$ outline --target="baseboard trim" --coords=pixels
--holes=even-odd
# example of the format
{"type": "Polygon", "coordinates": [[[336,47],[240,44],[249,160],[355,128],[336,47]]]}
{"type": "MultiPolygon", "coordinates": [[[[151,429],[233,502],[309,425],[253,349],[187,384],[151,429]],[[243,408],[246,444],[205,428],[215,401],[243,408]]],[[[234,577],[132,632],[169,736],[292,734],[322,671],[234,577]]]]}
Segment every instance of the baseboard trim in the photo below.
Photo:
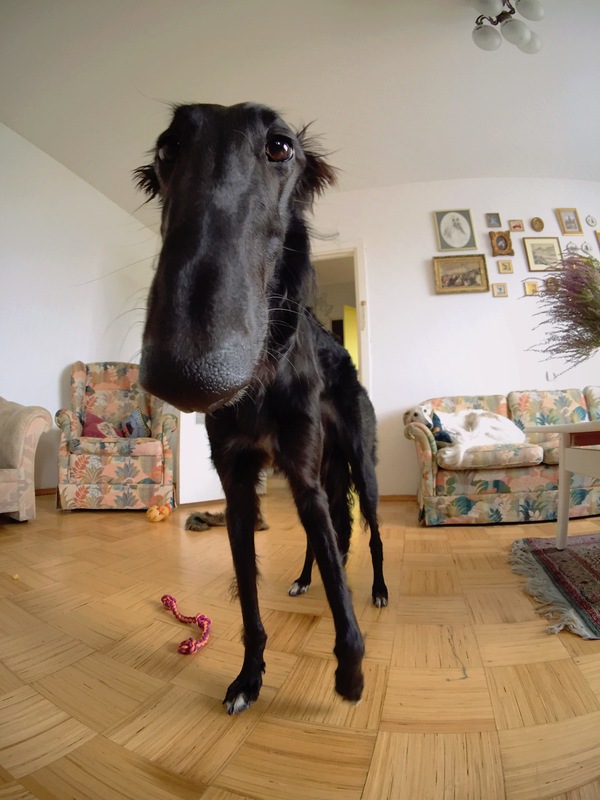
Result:
{"type": "Polygon", "coordinates": [[[56,487],[50,487],[46,488],[36,488],[35,491],[35,496],[41,496],[52,495],[56,493],[56,487]]]}
{"type": "Polygon", "coordinates": [[[379,498],[381,502],[416,502],[417,498],[416,495],[383,495],[379,498]]]}

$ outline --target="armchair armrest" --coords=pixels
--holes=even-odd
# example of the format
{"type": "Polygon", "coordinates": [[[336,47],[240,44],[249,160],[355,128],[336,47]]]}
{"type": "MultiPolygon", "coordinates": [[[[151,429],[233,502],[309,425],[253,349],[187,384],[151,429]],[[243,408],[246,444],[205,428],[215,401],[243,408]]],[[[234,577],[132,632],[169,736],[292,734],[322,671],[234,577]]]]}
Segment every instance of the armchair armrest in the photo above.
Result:
{"type": "Polygon", "coordinates": [[[48,411],[39,406],[25,406],[0,398],[2,402],[0,406],[0,468],[17,469],[27,472],[32,471],[37,443],[40,436],[52,427],[52,418],[48,411]]]}
{"type": "Polygon", "coordinates": [[[82,424],[77,414],[71,410],[65,409],[61,409],[55,413],[55,421],[57,426],[61,431],[61,439],[63,435],[67,441],[73,438],[80,438],[82,434],[82,424]]]}
{"type": "Polygon", "coordinates": [[[411,439],[415,441],[416,448],[421,474],[421,479],[419,489],[419,496],[433,496],[435,492],[435,476],[437,472],[437,463],[435,457],[438,447],[431,430],[421,423],[412,422],[405,426],[404,434],[407,439],[411,439]]]}

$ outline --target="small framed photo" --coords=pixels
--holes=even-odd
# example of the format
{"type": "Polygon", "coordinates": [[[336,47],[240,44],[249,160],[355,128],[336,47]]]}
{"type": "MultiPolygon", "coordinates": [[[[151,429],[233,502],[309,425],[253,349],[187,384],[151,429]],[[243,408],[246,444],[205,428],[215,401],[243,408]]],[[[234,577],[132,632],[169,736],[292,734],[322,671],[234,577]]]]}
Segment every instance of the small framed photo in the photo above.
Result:
{"type": "Polygon", "coordinates": [[[493,296],[502,298],[503,297],[508,297],[508,288],[506,283],[493,283],[491,286],[493,296]]]}
{"type": "Polygon", "coordinates": [[[514,272],[512,260],[500,260],[497,262],[498,272],[502,274],[511,274],[514,272]]]}
{"type": "Polygon", "coordinates": [[[514,255],[514,251],[512,247],[511,236],[509,231],[502,231],[500,232],[489,232],[489,235],[492,247],[492,256],[514,255]]]}
{"type": "Polygon", "coordinates": [[[596,230],[595,232],[597,241],[599,247],[600,249],[600,230],[596,230]]]}
{"type": "Polygon", "coordinates": [[[535,217],[531,219],[531,226],[534,231],[540,233],[544,228],[544,221],[539,217],[535,217]]]}
{"type": "Polygon", "coordinates": [[[439,251],[476,249],[476,242],[472,222],[470,210],[462,209],[439,211],[434,212],[439,251]]]}
{"type": "Polygon", "coordinates": [[[489,282],[486,264],[485,255],[459,255],[455,256],[448,256],[434,257],[433,262],[436,293],[452,293],[485,292],[489,291],[489,282]]]}
{"type": "Polygon", "coordinates": [[[487,226],[491,228],[497,228],[501,227],[501,220],[499,212],[491,212],[485,214],[486,218],[487,226]]]}
{"type": "Polygon", "coordinates": [[[525,296],[536,296],[540,294],[540,289],[542,284],[541,280],[534,279],[530,279],[523,282],[524,288],[524,292],[525,296]]]}
{"type": "Polygon", "coordinates": [[[552,276],[544,279],[544,289],[545,293],[550,294],[557,294],[560,288],[559,278],[552,276]]]}
{"type": "Polygon", "coordinates": [[[558,237],[524,237],[523,242],[525,249],[528,262],[529,271],[548,271],[561,268],[561,260],[562,256],[560,244],[558,237]]]}
{"type": "Polygon", "coordinates": [[[583,232],[580,220],[576,208],[557,208],[556,212],[561,231],[563,235],[583,235],[583,232]]]}
{"type": "Polygon", "coordinates": [[[523,220],[519,219],[508,219],[509,230],[515,232],[524,232],[524,225],[523,220]]]}

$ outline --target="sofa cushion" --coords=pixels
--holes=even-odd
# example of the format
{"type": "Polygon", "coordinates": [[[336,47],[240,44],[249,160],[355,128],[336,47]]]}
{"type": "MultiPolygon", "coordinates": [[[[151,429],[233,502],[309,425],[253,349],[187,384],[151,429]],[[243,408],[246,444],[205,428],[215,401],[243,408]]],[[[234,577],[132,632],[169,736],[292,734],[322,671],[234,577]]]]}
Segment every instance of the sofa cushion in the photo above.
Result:
{"type": "MultiPolygon", "coordinates": [[[[579,388],[560,390],[530,390],[510,392],[507,397],[509,415],[518,426],[523,430],[531,426],[563,424],[588,421],[587,403],[583,393],[579,388]]],[[[538,443],[548,441],[548,434],[539,433],[527,433],[530,441],[538,443]]],[[[558,436],[555,441],[558,445],[558,436]]]]}
{"type": "Polygon", "coordinates": [[[452,466],[448,466],[448,451],[453,451],[454,448],[443,448],[438,451],[436,458],[439,468],[458,470],[526,467],[540,464],[544,456],[544,452],[541,447],[536,444],[526,442],[522,444],[510,444],[506,443],[476,446],[467,449],[464,453],[460,463],[452,466]]]}
{"type": "Polygon", "coordinates": [[[584,388],[584,394],[586,401],[590,420],[597,421],[595,420],[600,420],[600,387],[596,386],[588,386],[584,388]]]}
{"type": "Polygon", "coordinates": [[[83,437],[70,440],[70,453],[84,455],[96,455],[107,456],[111,455],[128,456],[161,456],[163,452],[162,444],[158,439],[144,438],[131,438],[109,437],[101,439],[94,437],[83,437]]]}

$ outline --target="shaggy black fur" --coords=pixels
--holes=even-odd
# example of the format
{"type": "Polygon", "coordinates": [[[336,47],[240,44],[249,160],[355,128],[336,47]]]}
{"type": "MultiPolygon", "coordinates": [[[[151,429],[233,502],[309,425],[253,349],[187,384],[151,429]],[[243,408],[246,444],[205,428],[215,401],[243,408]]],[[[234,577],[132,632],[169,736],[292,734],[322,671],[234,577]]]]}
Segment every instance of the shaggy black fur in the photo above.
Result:
{"type": "Polygon", "coordinates": [[[247,103],[234,106],[190,105],[175,107],[170,127],[158,138],[152,163],[136,170],[139,187],[161,200],[163,245],[149,298],[141,365],[141,379],[146,389],[183,410],[205,412],[212,457],[227,499],[227,524],[243,618],[245,655],[241,672],[228,689],[224,701],[230,713],[239,713],[257,699],[262,682],[266,636],[259,614],[254,533],[260,507],[255,488],[261,470],[270,462],[286,475],[309,543],[303,572],[290,591],[295,595],[309,587],[313,555],[317,560],[335,624],[336,689],[346,700],[357,701],[363,692],[362,660],[365,646],[354,613],[343,566],[349,547],[351,528],[351,488],[356,487],[363,516],[370,527],[370,544],[374,569],[373,600],[378,607],[388,604],[382,568],[383,556],[376,512],[378,498],[375,474],[375,413],[348,354],[311,314],[314,280],[305,215],[315,196],[336,179],[333,171],[302,130],[295,134],[275,112],[263,106],[247,103]]]}

